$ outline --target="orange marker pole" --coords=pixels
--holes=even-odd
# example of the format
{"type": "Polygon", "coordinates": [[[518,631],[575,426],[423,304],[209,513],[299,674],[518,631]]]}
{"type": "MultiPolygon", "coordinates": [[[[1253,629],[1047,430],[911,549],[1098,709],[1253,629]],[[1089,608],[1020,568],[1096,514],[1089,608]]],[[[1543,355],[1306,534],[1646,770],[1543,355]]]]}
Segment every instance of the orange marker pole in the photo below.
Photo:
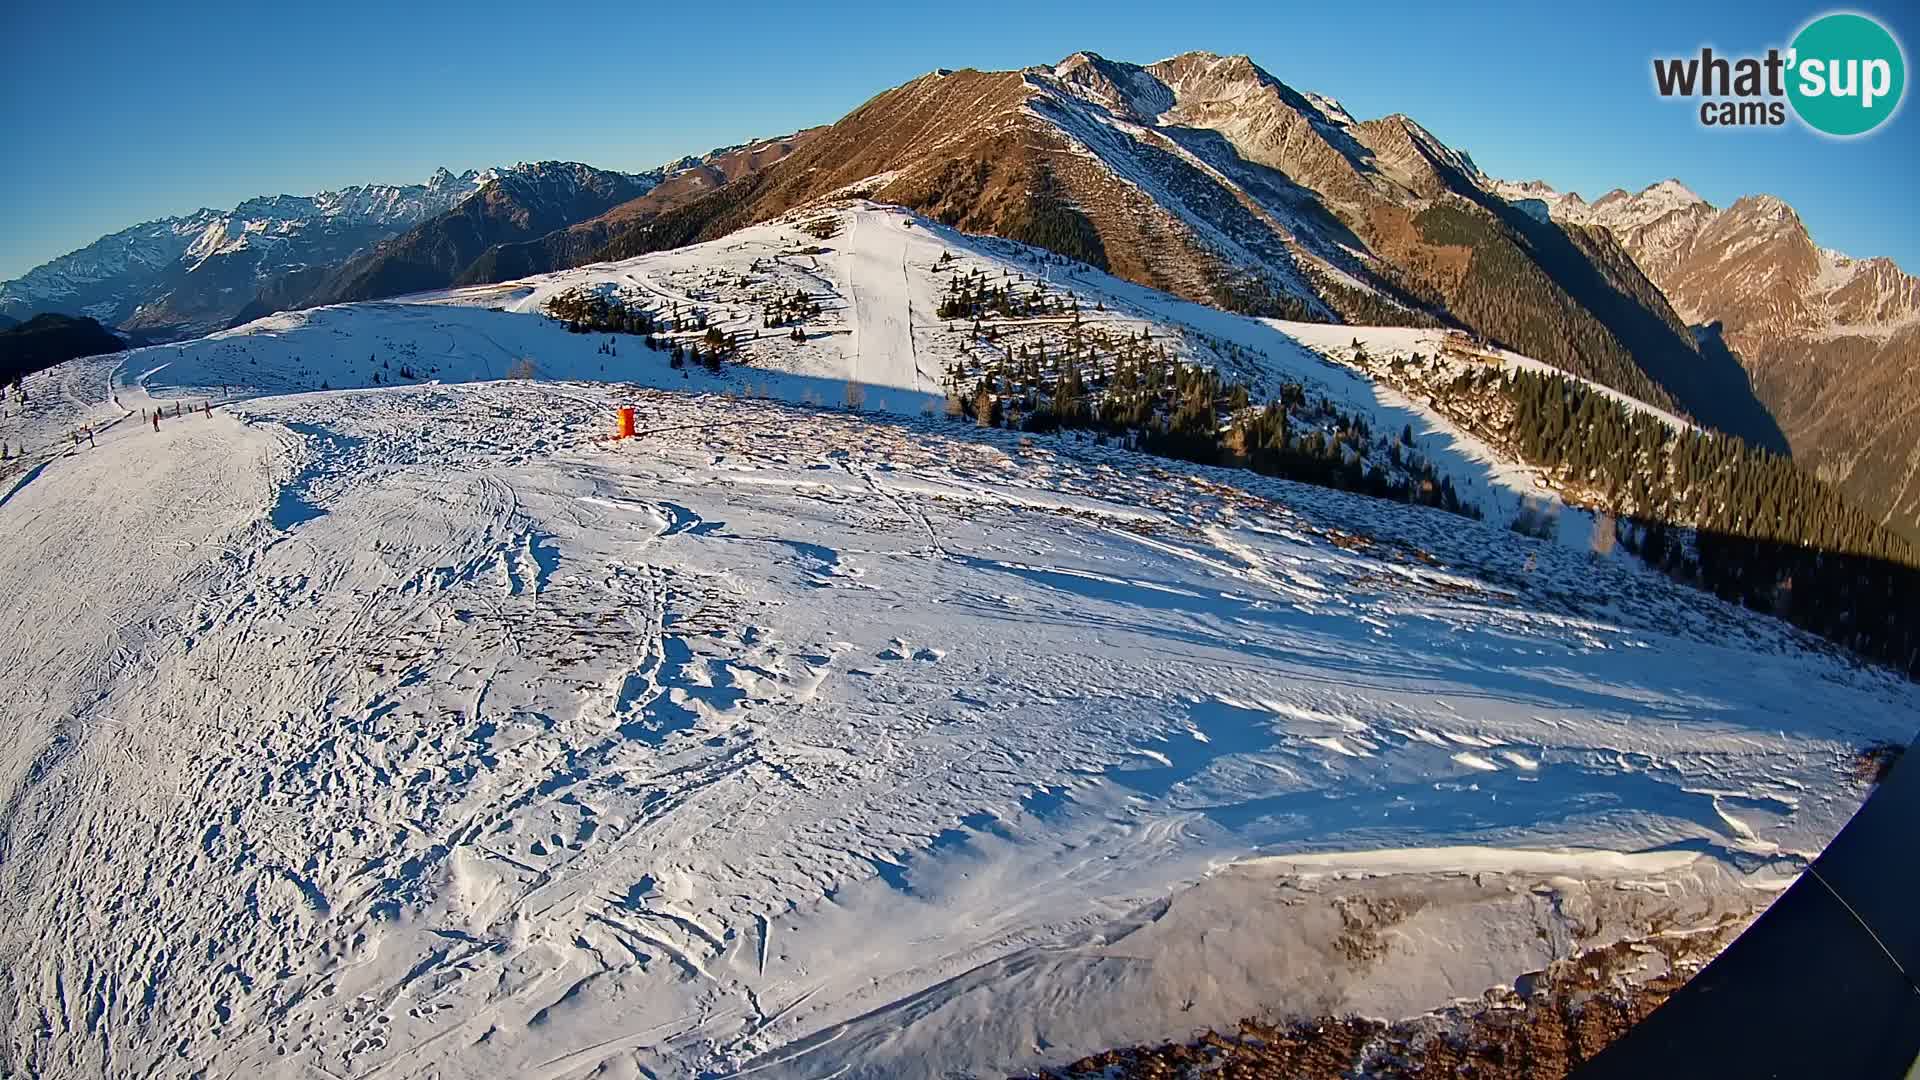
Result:
{"type": "Polygon", "coordinates": [[[635,410],[631,407],[621,407],[618,411],[618,424],[616,438],[624,438],[633,437],[635,433],[635,410]]]}

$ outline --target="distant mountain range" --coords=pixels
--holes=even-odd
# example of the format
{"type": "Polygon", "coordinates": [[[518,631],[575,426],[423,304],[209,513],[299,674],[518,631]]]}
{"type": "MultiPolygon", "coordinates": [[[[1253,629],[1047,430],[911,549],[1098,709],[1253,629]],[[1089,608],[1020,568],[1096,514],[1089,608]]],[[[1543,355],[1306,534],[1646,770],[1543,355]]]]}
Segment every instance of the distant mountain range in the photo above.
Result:
{"type": "MultiPolygon", "coordinates": [[[[540,162],[454,174],[442,168],[422,184],[357,186],[310,196],[277,195],[249,199],[228,211],[202,210],[124,229],[0,285],[0,315],[16,321],[44,312],[80,313],[152,341],[193,336],[228,326],[237,318],[289,307],[378,297],[449,285],[494,244],[534,240],[632,202],[666,183],[668,206],[742,171],[743,165],[780,158],[779,142],[755,148],[731,147],[634,175],[574,163],[540,162]]],[[[627,221],[648,213],[643,207],[629,213],[627,221]]]]}
{"type": "Polygon", "coordinates": [[[236,316],[244,320],[280,308],[366,300],[446,287],[470,264],[494,244],[536,238],[645,194],[661,180],[659,174],[632,175],[595,169],[578,163],[544,162],[517,166],[491,175],[476,190],[447,209],[337,265],[307,268],[266,284],[266,296],[236,316]]]}
{"type": "Polygon", "coordinates": [[[1500,185],[1500,192],[1538,217],[1609,229],[1706,343],[1725,343],[1750,373],[1756,394],[1782,427],[1798,462],[1849,492],[1884,522],[1912,535],[1920,533],[1920,282],[1886,258],[1856,259],[1816,245],[1793,208],[1771,195],[1748,196],[1721,210],[1672,179],[1633,194],[1616,190],[1588,204],[1576,194],[1558,192],[1540,182],[1500,185]]]}
{"type": "Polygon", "coordinates": [[[1249,313],[1351,323],[1455,326],[1765,447],[1798,455],[1910,535],[1920,535],[1920,431],[1914,282],[1886,260],[1856,260],[1817,248],[1786,204],[1759,196],[1718,211],[1674,181],[1585,203],[1579,196],[1491,177],[1407,115],[1358,121],[1335,100],[1289,87],[1245,57],[1190,52],[1144,67],[1079,52],[1058,63],[1011,71],[936,71],[878,95],[832,125],[627,175],[556,161],[432,178],[422,186],[353,188],[304,199],[283,196],[133,227],[0,286],[0,311],[18,317],[49,308],[86,312],[122,329],[188,335],[278,310],[525,276],[704,240],[806,206],[856,194],[903,205],[963,229],[1026,241],[1190,299],[1249,313]]]}
{"type": "Polygon", "coordinates": [[[204,209],[191,214],[149,222],[117,232],[0,285],[0,312],[19,320],[48,310],[84,315],[125,329],[188,334],[221,327],[252,298],[260,283],[291,270],[335,262],[449,208],[478,190],[495,172],[454,174],[442,169],[422,184],[357,186],[310,196],[277,195],[250,199],[227,211],[204,209]]]}
{"type": "Polygon", "coordinates": [[[783,160],[820,128],[787,136],[746,145],[718,149],[700,158],[682,160],[650,191],[597,215],[531,240],[498,242],[460,272],[459,284],[503,281],[586,264],[617,234],[711,193],[733,181],[783,160]]]}

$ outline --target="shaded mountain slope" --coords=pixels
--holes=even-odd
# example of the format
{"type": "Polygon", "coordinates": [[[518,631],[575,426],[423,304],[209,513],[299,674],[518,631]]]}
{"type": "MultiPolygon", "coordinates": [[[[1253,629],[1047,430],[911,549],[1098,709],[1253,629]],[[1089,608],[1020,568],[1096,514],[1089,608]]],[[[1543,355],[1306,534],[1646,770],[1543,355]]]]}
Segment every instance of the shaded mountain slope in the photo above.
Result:
{"type": "Polygon", "coordinates": [[[647,192],[653,185],[652,179],[604,171],[575,163],[545,162],[519,168],[489,182],[469,199],[374,250],[331,271],[319,285],[300,300],[302,306],[381,298],[448,286],[487,249],[499,243],[531,239],[594,216],[647,192]]]}
{"type": "Polygon", "coordinates": [[[692,201],[788,157],[816,128],[789,136],[711,152],[689,164],[684,162],[645,194],[622,203],[598,215],[534,239],[493,245],[458,274],[459,283],[472,284],[502,281],[582,265],[618,233],[692,201]]]}
{"type": "Polygon", "coordinates": [[[120,351],[126,347],[122,341],[92,318],[46,313],[16,325],[0,328],[0,385],[13,383],[27,375],[70,359],[120,351]]]}
{"type": "Polygon", "coordinates": [[[1569,231],[1582,226],[1607,229],[1691,325],[1720,373],[1739,365],[1759,402],[1772,414],[1796,458],[1909,536],[1920,536],[1920,282],[1887,259],[1856,259],[1817,245],[1792,207],[1772,196],[1749,196],[1720,210],[1671,179],[1634,193],[1613,191],[1590,205],[1573,193],[1561,193],[1539,183],[1501,185],[1519,207],[1566,222],[1569,231]]]}

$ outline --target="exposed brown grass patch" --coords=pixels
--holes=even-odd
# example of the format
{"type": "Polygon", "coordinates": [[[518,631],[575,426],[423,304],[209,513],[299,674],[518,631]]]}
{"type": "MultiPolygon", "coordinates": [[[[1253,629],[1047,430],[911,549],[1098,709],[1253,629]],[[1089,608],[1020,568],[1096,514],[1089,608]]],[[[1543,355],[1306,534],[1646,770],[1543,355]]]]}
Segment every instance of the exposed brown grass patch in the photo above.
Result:
{"type": "Polygon", "coordinates": [[[1851,772],[1855,779],[1870,785],[1876,785],[1884,781],[1904,754],[1905,746],[1889,742],[1883,742],[1870,745],[1862,749],[1856,754],[1852,763],[1851,772]]]}
{"type": "MultiPolygon", "coordinates": [[[[1322,1017],[1291,1021],[1247,1018],[1229,1032],[1207,1031],[1186,1042],[1103,1051],[1054,1070],[1027,1075],[1023,1080],[1199,1080],[1347,1080],[1356,1076],[1386,1080],[1444,1080],[1464,1076],[1495,1080],[1561,1080],[1657,1008],[1746,924],[1744,919],[1731,918],[1706,931],[1619,942],[1574,956],[1523,982],[1526,992],[1494,990],[1479,1002],[1396,1023],[1353,1017],[1322,1017]],[[1642,975],[1650,965],[1663,970],[1649,978],[1642,975]]],[[[1341,913],[1362,952],[1371,932],[1413,913],[1367,909],[1341,913]]]]}

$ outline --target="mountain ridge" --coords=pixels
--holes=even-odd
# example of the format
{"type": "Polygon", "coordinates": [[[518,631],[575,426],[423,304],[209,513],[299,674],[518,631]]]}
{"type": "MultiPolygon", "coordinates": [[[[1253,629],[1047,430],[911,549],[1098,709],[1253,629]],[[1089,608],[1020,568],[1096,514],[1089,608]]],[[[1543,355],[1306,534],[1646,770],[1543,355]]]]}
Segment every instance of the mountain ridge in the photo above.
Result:
{"type": "Polygon", "coordinates": [[[1632,260],[1601,235],[1520,214],[1492,192],[1475,162],[1402,113],[1358,122],[1334,99],[1295,90],[1245,57],[1193,52],[1139,66],[1080,51],[1055,64],[994,72],[939,69],[877,94],[764,173],[616,235],[593,259],[616,259],[717,236],[815,202],[858,194],[901,205],[961,229],[1036,244],[1145,285],[1238,312],[1325,321],[1457,326],[1766,446],[1786,447],[1737,368],[1706,352],[1632,260]]]}
{"type": "Polygon", "coordinates": [[[300,302],[300,306],[374,299],[451,285],[459,273],[497,242],[533,239],[643,195],[658,183],[656,176],[618,173],[577,163],[548,161],[522,164],[487,179],[473,194],[403,233],[333,268],[300,302]]]}
{"type": "Polygon", "coordinates": [[[528,187],[567,169],[587,170],[612,194],[631,199],[688,170],[706,167],[714,158],[761,144],[743,144],[680,159],[641,173],[622,173],[571,162],[524,162],[456,173],[442,166],[421,183],[352,185],[308,195],[266,194],[248,197],[226,211],[206,208],[128,226],[0,284],[0,314],[18,321],[43,311],[77,311],[120,329],[155,340],[194,336],[231,325],[236,317],[292,305],[332,283],[341,297],[355,296],[385,280],[406,280],[408,274],[370,267],[364,260],[351,272],[345,267],[436,217],[450,213],[491,186],[518,187],[505,218],[521,217],[532,234],[571,225],[606,208],[602,200],[564,205],[564,200],[543,199],[528,187]],[[552,211],[536,220],[531,213],[543,203],[552,211]],[[358,272],[362,287],[338,275],[358,272]]]}
{"type": "Polygon", "coordinates": [[[419,184],[359,184],[304,196],[281,194],[250,197],[228,210],[202,209],[131,225],[32,269],[17,279],[0,283],[0,310],[19,320],[43,311],[75,311],[127,329],[159,330],[177,321],[190,331],[225,323],[218,298],[234,289],[317,260],[332,261],[445,208],[472,193],[485,173],[473,169],[456,175],[443,167],[419,184]]]}
{"type": "Polygon", "coordinates": [[[1609,229],[1702,338],[1720,341],[1749,374],[1756,393],[1780,424],[1796,457],[1910,537],[1920,535],[1920,327],[1920,281],[1886,257],[1858,258],[1818,245],[1794,208],[1775,195],[1751,194],[1718,208],[1675,180],[1664,180],[1633,194],[1617,189],[1588,204],[1576,194],[1559,192],[1540,181],[1498,183],[1509,198],[1529,205],[1528,212],[1609,229]]]}
{"type": "Polygon", "coordinates": [[[645,193],[583,221],[576,222],[533,239],[495,244],[456,275],[457,284],[491,283],[579,265],[621,229],[664,213],[785,158],[816,129],[807,129],[796,133],[717,149],[700,156],[689,156],[665,166],[661,181],[645,193]]]}

